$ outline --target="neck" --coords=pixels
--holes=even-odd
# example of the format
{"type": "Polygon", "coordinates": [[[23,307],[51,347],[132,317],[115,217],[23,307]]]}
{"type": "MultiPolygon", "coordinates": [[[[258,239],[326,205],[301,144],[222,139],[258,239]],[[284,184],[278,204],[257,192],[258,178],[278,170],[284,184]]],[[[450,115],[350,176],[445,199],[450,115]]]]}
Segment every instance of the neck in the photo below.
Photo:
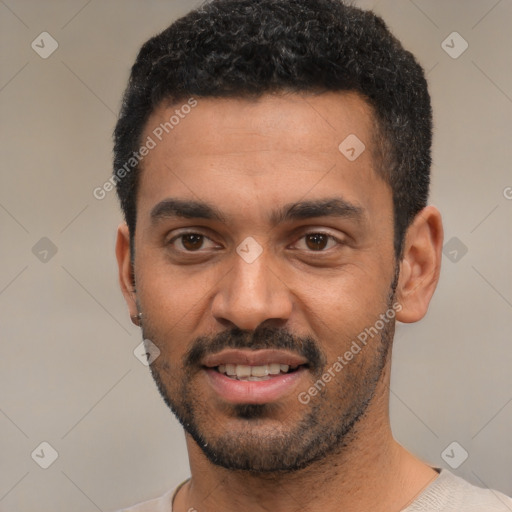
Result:
{"type": "Polygon", "coordinates": [[[266,474],[228,470],[210,463],[195,442],[187,434],[187,442],[191,471],[191,480],[180,491],[176,497],[173,510],[179,512],[194,510],[201,512],[237,512],[241,510],[249,512],[262,512],[268,510],[279,512],[290,512],[303,509],[313,512],[338,512],[342,511],[361,512],[369,510],[376,512],[400,512],[438,475],[433,469],[409,453],[393,439],[389,421],[389,366],[364,416],[355,426],[349,443],[323,459],[301,470],[290,473],[278,473],[266,474]]]}

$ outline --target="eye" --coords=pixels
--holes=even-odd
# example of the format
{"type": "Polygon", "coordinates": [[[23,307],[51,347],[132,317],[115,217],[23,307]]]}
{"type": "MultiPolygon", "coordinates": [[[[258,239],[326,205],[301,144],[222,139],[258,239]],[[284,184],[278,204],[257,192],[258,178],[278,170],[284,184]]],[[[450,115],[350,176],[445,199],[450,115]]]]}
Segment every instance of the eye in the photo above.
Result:
{"type": "Polygon", "coordinates": [[[211,239],[206,236],[202,234],[198,233],[188,232],[190,233],[183,233],[172,238],[168,243],[170,245],[175,249],[179,251],[186,252],[196,252],[205,247],[210,241],[210,247],[205,248],[213,248],[218,247],[211,239]]]}
{"type": "Polygon", "coordinates": [[[327,233],[321,232],[313,232],[305,234],[301,237],[296,245],[300,249],[304,249],[310,251],[321,252],[325,252],[333,247],[342,243],[342,242],[335,237],[327,233]]]}

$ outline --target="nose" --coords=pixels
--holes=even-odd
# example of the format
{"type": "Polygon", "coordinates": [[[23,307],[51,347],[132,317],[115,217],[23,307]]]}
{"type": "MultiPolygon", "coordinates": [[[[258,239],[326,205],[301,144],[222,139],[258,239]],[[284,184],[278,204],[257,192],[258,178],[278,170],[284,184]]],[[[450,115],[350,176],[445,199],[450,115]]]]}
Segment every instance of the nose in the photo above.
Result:
{"type": "Polygon", "coordinates": [[[264,322],[279,326],[285,323],[290,317],[293,306],[291,290],[279,276],[278,271],[264,252],[254,261],[249,263],[236,254],[232,256],[234,260],[232,269],[226,274],[219,284],[219,288],[213,300],[212,307],[212,314],[216,320],[225,326],[235,326],[240,329],[253,330],[264,322]]]}

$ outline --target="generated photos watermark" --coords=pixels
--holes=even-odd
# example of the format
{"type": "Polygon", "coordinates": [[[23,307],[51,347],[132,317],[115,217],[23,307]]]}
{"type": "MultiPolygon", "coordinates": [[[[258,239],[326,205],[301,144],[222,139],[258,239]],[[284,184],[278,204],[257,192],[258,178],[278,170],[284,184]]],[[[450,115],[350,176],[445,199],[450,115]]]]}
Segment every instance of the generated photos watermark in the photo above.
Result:
{"type": "Polygon", "coordinates": [[[192,97],[171,115],[168,121],[161,123],[153,130],[151,135],[148,135],[145,141],[140,147],[128,160],[124,165],[116,170],[113,175],[100,186],[93,189],[93,196],[98,200],[102,200],[114,189],[116,185],[138,166],[139,164],[158,144],[163,139],[164,135],[170,133],[198,104],[197,100],[192,97]]]}
{"type": "Polygon", "coordinates": [[[395,319],[396,313],[402,311],[402,306],[399,302],[395,302],[385,313],[381,313],[378,320],[371,326],[366,328],[358,334],[357,340],[353,340],[349,349],[342,355],[338,356],[336,360],[310,388],[306,391],[302,391],[297,397],[299,402],[304,405],[308,404],[314,396],[318,395],[321,391],[330,382],[342,371],[344,367],[358,355],[367,344],[370,339],[372,339],[380,333],[389,322],[395,319]]]}

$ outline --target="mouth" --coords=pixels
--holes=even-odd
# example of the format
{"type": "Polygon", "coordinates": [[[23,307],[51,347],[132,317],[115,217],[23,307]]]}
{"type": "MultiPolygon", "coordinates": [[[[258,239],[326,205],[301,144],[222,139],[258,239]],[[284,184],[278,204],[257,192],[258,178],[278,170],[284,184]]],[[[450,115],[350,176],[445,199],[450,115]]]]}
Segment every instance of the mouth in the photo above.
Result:
{"type": "Polygon", "coordinates": [[[307,360],[289,352],[274,350],[260,350],[256,351],[242,350],[226,350],[208,357],[203,362],[203,369],[207,377],[208,383],[215,394],[225,401],[234,404],[262,404],[277,401],[292,393],[298,385],[300,380],[306,376],[309,366],[307,360]]]}
{"type": "Polygon", "coordinates": [[[257,382],[262,381],[269,380],[278,376],[292,373],[298,370],[299,366],[306,366],[304,365],[299,365],[291,366],[286,364],[274,363],[270,363],[262,365],[254,366],[239,364],[224,364],[213,368],[218,372],[233,380],[257,382]]]}

